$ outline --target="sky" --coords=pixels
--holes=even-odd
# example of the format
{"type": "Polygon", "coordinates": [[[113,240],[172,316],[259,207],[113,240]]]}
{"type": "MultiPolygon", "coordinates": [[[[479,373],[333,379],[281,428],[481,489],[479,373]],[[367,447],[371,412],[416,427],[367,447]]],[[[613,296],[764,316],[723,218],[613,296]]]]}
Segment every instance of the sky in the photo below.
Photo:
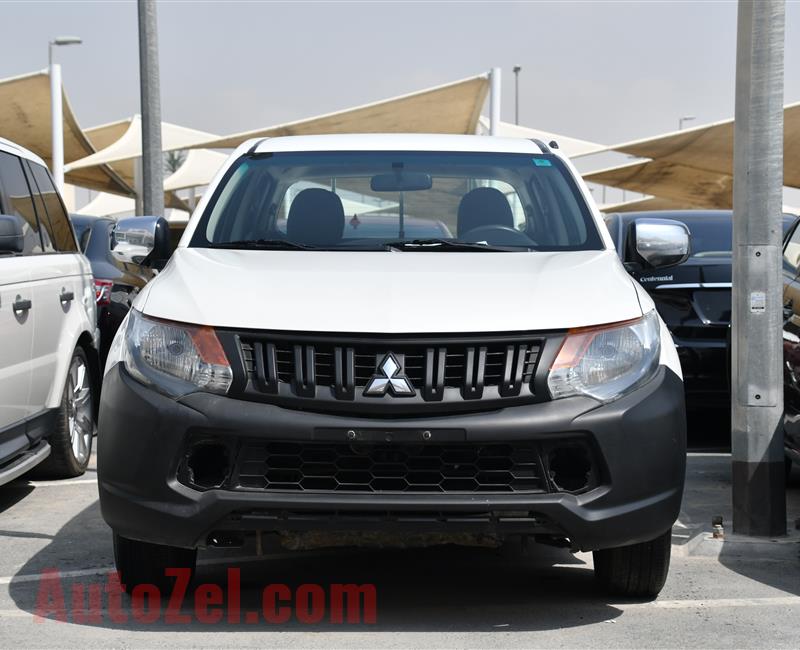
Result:
{"type": "MultiPolygon", "coordinates": [[[[723,1],[553,2],[302,2],[288,2],[158,2],[162,119],[221,135],[325,113],[478,74],[498,65],[503,71],[502,119],[514,121],[514,64],[520,66],[520,124],[610,145],[676,129],[680,116],[696,115],[693,125],[734,116],[736,3],[723,1]]],[[[0,49],[0,79],[47,67],[47,41],[58,35],[79,35],[85,43],[57,49],[65,86],[80,125],[87,127],[123,118],[139,111],[137,15],[136,2],[26,2],[0,1],[0,23],[4,26],[0,49]]],[[[785,102],[800,101],[800,1],[788,0],[786,12],[785,102]]]]}

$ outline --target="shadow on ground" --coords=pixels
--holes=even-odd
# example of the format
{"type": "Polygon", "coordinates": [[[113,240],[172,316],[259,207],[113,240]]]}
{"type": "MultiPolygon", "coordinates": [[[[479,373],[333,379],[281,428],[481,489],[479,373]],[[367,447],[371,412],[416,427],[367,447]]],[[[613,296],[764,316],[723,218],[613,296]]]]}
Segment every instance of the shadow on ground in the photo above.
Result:
{"type": "MultiPolygon", "coordinates": [[[[718,561],[726,568],[738,574],[778,590],[795,595],[800,595],[800,534],[794,529],[796,520],[800,517],[800,468],[794,467],[786,485],[787,528],[788,536],[771,541],[767,538],[741,538],[733,534],[731,494],[731,468],[730,457],[726,455],[700,455],[689,457],[686,487],[680,521],[693,527],[692,535],[710,536],[712,517],[722,516],[726,538],[722,543],[710,540],[703,542],[702,553],[719,548],[718,561]]],[[[725,595],[735,598],[737,594],[725,595]]]]}
{"type": "MultiPolygon", "coordinates": [[[[533,545],[529,554],[512,543],[500,549],[464,548],[454,546],[407,550],[374,550],[342,549],[288,553],[275,545],[265,546],[265,558],[254,558],[253,539],[248,539],[245,549],[201,552],[201,563],[195,583],[215,583],[226,589],[228,567],[240,567],[242,579],[241,611],[261,611],[262,588],[269,584],[286,584],[293,590],[303,584],[319,584],[326,590],[335,583],[375,584],[377,599],[377,624],[357,627],[361,630],[436,631],[546,630],[585,625],[616,618],[622,613],[595,589],[592,567],[563,549],[533,545]]],[[[19,609],[35,614],[42,584],[32,577],[49,567],[65,571],[98,567],[98,574],[60,579],[68,610],[74,586],[107,582],[103,569],[111,565],[111,542],[96,501],[60,529],[49,545],[31,558],[10,583],[10,595],[19,609]],[[68,557],[68,567],[61,567],[68,557]]],[[[146,624],[134,618],[129,599],[125,596],[121,613],[128,621],[115,624],[105,612],[102,621],[83,624],[122,629],[192,629],[229,631],[239,628],[252,631],[254,625],[245,623],[211,626],[198,623],[170,625],[161,621],[146,624]]],[[[327,615],[319,625],[302,624],[294,620],[282,625],[259,624],[270,629],[352,631],[354,624],[332,625],[327,615]]],[[[79,622],[71,614],[67,620],[79,622]]],[[[181,611],[192,612],[190,605],[181,611]]]]}

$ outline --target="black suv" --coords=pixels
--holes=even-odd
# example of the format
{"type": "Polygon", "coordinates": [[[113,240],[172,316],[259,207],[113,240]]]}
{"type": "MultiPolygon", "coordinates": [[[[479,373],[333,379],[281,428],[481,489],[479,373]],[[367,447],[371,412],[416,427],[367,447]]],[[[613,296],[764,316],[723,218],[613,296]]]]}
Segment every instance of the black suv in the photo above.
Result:
{"type": "MultiPolygon", "coordinates": [[[[631,273],[652,297],[661,316],[671,331],[682,365],[688,408],[728,407],[730,403],[729,368],[730,348],[732,211],[699,211],[650,211],[610,214],[605,219],[619,255],[631,273]],[[691,235],[691,255],[683,264],[664,270],[643,269],[635,264],[635,256],[632,225],[639,220],[654,218],[680,221],[688,227],[691,235]]],[[[784,238],[792,232],[799,218],[792,215],[783,215],[784,238]]]]}

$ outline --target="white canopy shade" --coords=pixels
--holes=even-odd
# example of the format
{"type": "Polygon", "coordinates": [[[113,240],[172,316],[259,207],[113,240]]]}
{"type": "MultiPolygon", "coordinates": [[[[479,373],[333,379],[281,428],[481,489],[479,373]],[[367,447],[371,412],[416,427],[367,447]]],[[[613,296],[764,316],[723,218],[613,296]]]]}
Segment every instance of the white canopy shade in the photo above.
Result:
{"type": "MultiPolygon", "coordinates": [[[[540,140],[547,144],[553,141],[557,143],[559,151],[569,158],[576,158],[608,150],[606,145],[578,139],[550,132],[500,121],[498,127],[497,135],[503,137],[509,137],[540,140]]],[[[478,126],[478,134],[488,135],[490,130],[489,118],[481,115],[478,126]]]]}
{"type": "MultiPolygon", "coordinates": [[[[50,101],[50,81],[47,72],[43,71],[0,80],[0,137],[6,138],[36,153],[50,166],[51,163],[52,131],[50,101]]],[[[95,148],[77,122],[66,93],[62,89],[63,113],[64,158],[67,163],[95,154],[95,148]]],[[[66,176],[66,182],[93,189],[128,193],[132,190],[119,175],[107,165],[100,165],[90,169],[85,169],[66,176]]]]}
{"type": "MultiPolygon", "coordinates": [[[[122,136],[101,150],[91,155],[66,165],[64,170],[68,173],[100,165],[113,164],[114,168],[133,186],[133,160],[142,156],[142,147],[141,117],[137,114],[130,118],[128,127],[122,136]]],[[[167,151],[189,148],[198,142],[207,140],[216,136],[210,133],[196,130],[162,121],[162,150],[167,151]]],[[[107,130],[113,125],[106,125],[107,130]]],[[[99,133],[101,128],[94,129],[99,133]]]]}
{"type": "Polygon", "coordinates": [[[209,185],[214,177],[228,157],[226,154],[204,149],[193,149],[188,151],[185,161],[174,173],[165,179],[164,184],[165,191],[173,191],[209,185]]]}
{"type": "MultiPolygon", "coordinates": [[[[117,218],[127,216],[133,216],[135,213],[135,201],[133,198],[107,193],[98,193],[96,197],[87,204],[76,211],[79,215],[110,217],[117,218]]],[[[175,209],[167,209],[165,212],[165,218],[170,222],[182,223],[188,221],[189,213],[183,210],[175,209]]]]}
{"type": "Polygon", "coordinates": [[[475,134],[479,116],[488,92],[489,82],[487,73],[477,76],[403,95],[331,113],[282,124],[242,132],[197,143],[191,146],[207,148],[234,148],[250,138],[278,136],[347,133],[442,133],[475,134]]]}
{"type": "Polygon", "coordinates": [[[101,192],[96,195],[88,204],[77,210],[77,214],[92,216],[130,216],[134,214],[135,208],[135,200],[130,197],[101,192]]]}
{"type": "MultiPolygon", "coordinates": [[[[609,149],[630,155],[644,160],[583,174],[586,181],[651,195],[670,201],[683,208],[732,208],[734,119],[721,121],[609,147],[609,149]]],[[[784,186],[800,188],[800,102],[784,106],[784,186]]]]}

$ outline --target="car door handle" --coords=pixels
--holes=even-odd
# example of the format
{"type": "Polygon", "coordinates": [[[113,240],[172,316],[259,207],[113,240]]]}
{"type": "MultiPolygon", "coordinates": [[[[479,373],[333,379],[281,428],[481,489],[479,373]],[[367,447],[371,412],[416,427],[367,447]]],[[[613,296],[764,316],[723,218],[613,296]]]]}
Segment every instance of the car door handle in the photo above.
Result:
{"type": "Polygon", "coordinates": [[[23,299],[18,295],[15,300],[12,306],[14,312],[24,312],[30,310],[32,307],[32,301],[28,299],[23,299]]]}
{"type": "Polygon", "coordinates": [[[60,302],[65,303],[74,300],[74,292],[70,291],[65,291],[67,290],[63,289],[60,295],[60,302]]]}

